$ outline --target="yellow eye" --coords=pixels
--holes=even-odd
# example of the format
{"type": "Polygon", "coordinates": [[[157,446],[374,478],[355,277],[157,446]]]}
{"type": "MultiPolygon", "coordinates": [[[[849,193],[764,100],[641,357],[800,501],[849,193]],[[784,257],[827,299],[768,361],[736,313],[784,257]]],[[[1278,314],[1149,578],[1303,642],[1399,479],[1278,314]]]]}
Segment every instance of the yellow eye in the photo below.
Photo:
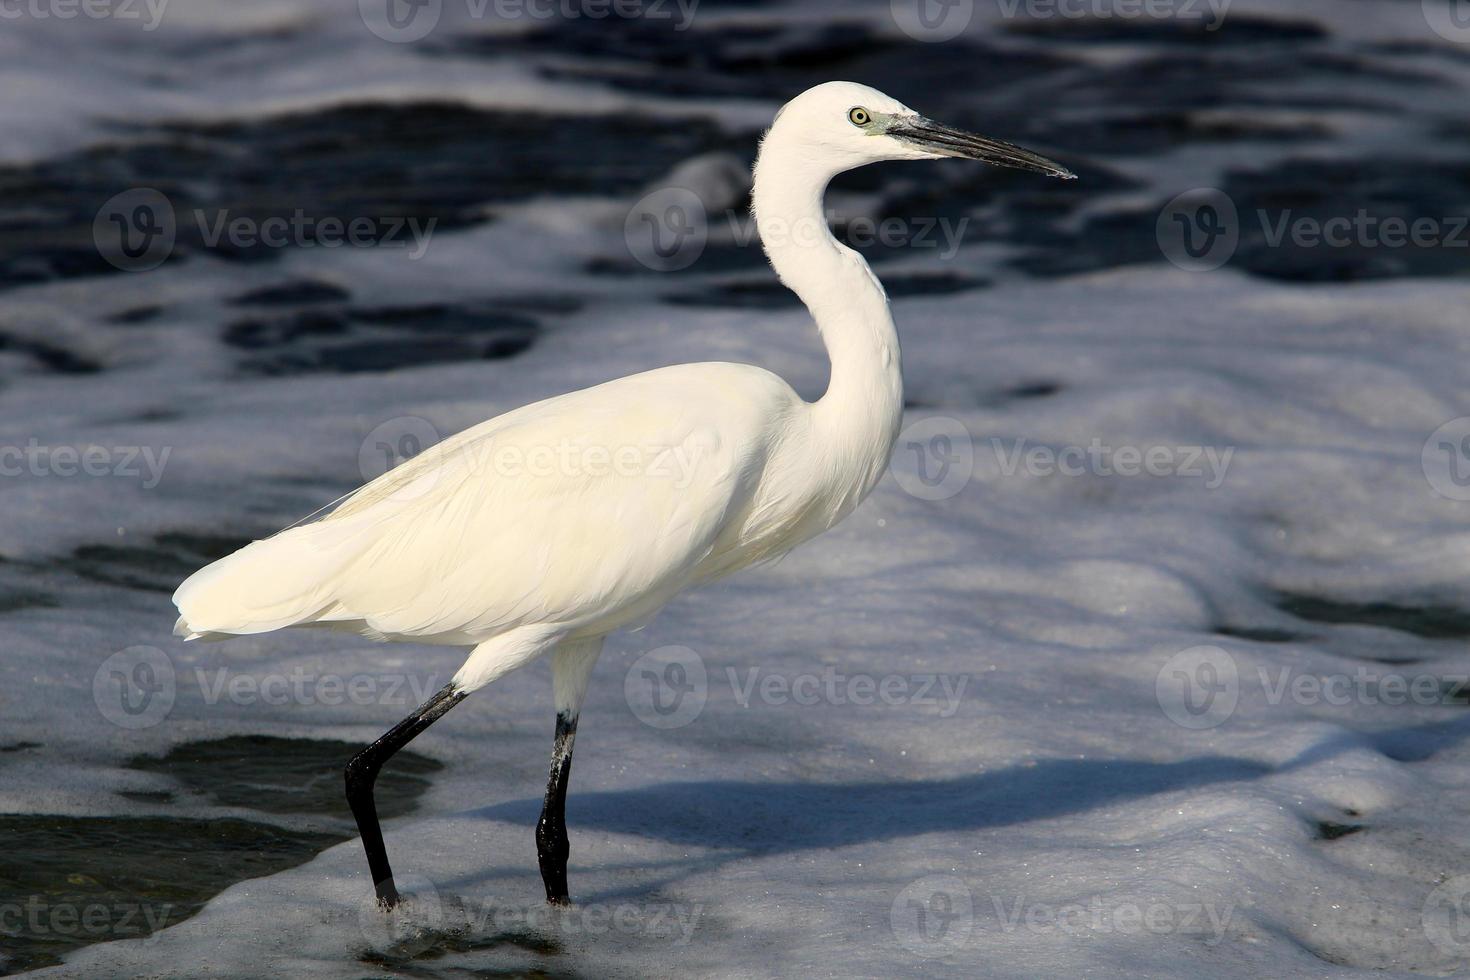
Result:
{"type": "Polygon", "coordinates": [[[872,121],[871,114],[865,108],[859,107],[854,107],[849,111],[848,116],[849,121],[855,125],[860,126],[865,126],[872,121]]]}

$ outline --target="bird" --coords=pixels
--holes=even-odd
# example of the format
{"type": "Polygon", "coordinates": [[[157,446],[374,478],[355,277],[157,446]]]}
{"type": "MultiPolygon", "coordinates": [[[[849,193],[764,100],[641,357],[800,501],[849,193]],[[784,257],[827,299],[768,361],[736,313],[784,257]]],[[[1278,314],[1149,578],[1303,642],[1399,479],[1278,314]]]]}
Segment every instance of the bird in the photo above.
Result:
{"type": "Polygon", "coordinates": [[[469,647],[469,654],[449,683],[345,765],[345,794],[361,836],[378,906],[392,910],[400,901],[372,796],[375,779],[391,756],[472,693],[538,658],[550,656],[555,723],[547,788],[534,836],[547,903],[570,904],[565,803],[579,715],[606,635],[642,624],[680,592],[779,557],[847,517],[881,480],[901,427],[904,402],[899,340],[884,289],[862,256],[833,237],[823,214],[824,191],[837,174],[875,162],[959,158],[1071,180],[1068,168],[1017,145],[941,125],[866,84],[833,80],[808,89],[784,104],[761,139],[753,170],[751,208],[764,251],[779,280],[804,302],[827,353],[830,375],[825,393],[809,403],[776,373],[745,363],[703,362],[658,368],[526,405],[452,435],[348,494],[323,516],[255,541],[193,573],[175,591],[176,633],[186,639],[220,638],[310,626],[349,630],[376,640],[469,647]]]}

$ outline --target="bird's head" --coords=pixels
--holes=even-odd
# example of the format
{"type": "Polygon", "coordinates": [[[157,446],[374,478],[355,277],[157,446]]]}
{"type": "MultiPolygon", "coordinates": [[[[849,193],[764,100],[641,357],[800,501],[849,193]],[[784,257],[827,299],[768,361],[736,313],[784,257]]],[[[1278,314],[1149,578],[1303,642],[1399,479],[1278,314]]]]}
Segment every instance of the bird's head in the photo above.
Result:
{"type": "Polygon", "coordinates": [[[827,168],[833,174],[874,162],[893,160],[922,160],[952,157],[976,160],[993,165],[1025,170],[1071,180],[1076,176],[1060,164],[1010,143],[947,127],[923,116],[898,101],[870,87],[852,82],[834,81],[812,87],[789,101],[778,113],[766,137],[766,144],[781,143],[810,165],[827,168]]]}

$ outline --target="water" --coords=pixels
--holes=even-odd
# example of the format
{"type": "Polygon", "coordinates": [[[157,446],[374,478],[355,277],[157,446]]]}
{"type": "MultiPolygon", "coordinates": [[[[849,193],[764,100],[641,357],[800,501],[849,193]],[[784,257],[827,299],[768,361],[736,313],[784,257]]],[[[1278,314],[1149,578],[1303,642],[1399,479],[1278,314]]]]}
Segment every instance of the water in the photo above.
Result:
{"type": "Polygon", "coordinates": [[[486,16],[447,0],[427,37],[393,44],[368,31],[354,2],[169,6],[154,31],[120,20],[8,20],[0,48],[8,120],[0,133],[0,451],[0,734],[0,971],[76,976],[565,976],[680,975],[1285,977],[1450,975],[1470,963],[1458,910],[1470,890],[1464,592],[1470,552],[1453,421],[1464,413],[1470,145],[1464,110],[1470,54],[1433,2],[1235,2],[1222,19],[1045,16],[1036,6],[978,2],[969,28],[941,44],[915,40],[886,4],[701,3],[691,19],[486,16]],[[939,119],[1033,146],[1079,173],[1070,184],[955,162],[874,166],[837,179],[828,198],[836,233],[863,251],[888,288],[904,343],[908,427],[889,477],[850,521],[782,562],[679,600],[645,631],[613,638],[592,682],[568,804],[573,912],[543,907],[532,836],[553,730],[545,664],[478,692],[393,762],[378,791],[390,852],[411,903],[391,920],[378,914],[339,786],[345,759],[450,679],[459,651],[378,645],[323,630],[185,646],[172,637],[171,589],[196,566],[296,520],[435,439],[526,401],[663,364],[714,358],[762,363],[815,398],[826,368],[803,312],[772,278],[750,231],[744,170],[780,101],[831,77],[871,83],[939,119]],[[696,191],[707,213],[707,245],[675,272],[650,268],[624,235],[641,197],[673,183],[696,191]],[[166,196],[174,247],[130,257],[107,244],[109,199],[143,187],[166,196]],[[704,668],[695,717],[673,730],[651,725],[642,655],[704,668]],[[1224,215],[1232,235],[1183,240],[1209,231],[1201,201],[1224,215]],[[1433,233],[1395,246],[1382,237],[1395,221],[1433,233]]]}
{"type": "MultiPolygon", "coordinates": [[[[128,761],[127,769],[162,775],[171,789],[119,793],[154,813],[145,817],[93,817],[22,815],[0,817],[9,847],[0,863],[0,876],[7,893],[26,894],[26,920],[7,943],[7,966],[13,971],[59,962],[64,952],[103,938],[147,935],[187,919],[227,886],[302,864],[325,848],[354,835],[338,778],[330,778],[361,747],[342,742],[258,736],[238,736],[177,745],[162,757],[140,756],[128,761]],[[191,810],[205,805],[308,818],[286,826],[257,821],[173,817],[168,811],[182,802],[191,810]],[[46,912],[63,907],[80,909],[75,921],[46,912]]],[[[377,784],[376,802],[382,819],[406,815],[441,765],[410,750],[399,754],[377,784]]],[[[19,744],[14,751],[43,750],[43,744],[19,744]]]]}

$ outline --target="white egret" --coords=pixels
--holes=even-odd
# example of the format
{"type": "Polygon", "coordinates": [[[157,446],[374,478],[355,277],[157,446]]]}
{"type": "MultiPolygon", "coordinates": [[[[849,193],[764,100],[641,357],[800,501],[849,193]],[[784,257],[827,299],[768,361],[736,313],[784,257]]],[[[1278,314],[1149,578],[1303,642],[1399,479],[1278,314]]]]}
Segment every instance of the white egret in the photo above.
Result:
{"type": "Polygon", "coordinates": [[[175,631],[186,637],[253,634],[294,626],[333,626],[379,639],[474,647],[449,684],[347,764],[346,793],[361,833],[378,899],[387,908],[399,901],[373,802],[372,788],[383,762],[470,693],[543,655],[551,654],[556,725],[550,776],[536,839],[548,902],[567,903],[564,803],[577,720],[595,662],[608,632],[644,621],[681,591],[784,553],[838,523],[872,490],[884,471],[900,425],[903,402],[899,344],[884,290],[862,257],[833,238],[822,215],[824,191],[834,175],[872,162],[960,157],[1069,179],[1074,175],[1058,164],[1011,144],[941,126],[871,87],[829,81],[787,102],[762,140],[754,171],[753,212],[768,257],[779,277],[808,306],[830,359],[830,382],[822,398],[809,404],[777,375],[749,364],[714,362],[661,368],[528,405],[461,432],[363,486],[322,519],[251,544],[192,575],[173,595],[181,616],[175,631]],[[581,464],[534,468],[522,464],[551,449],[565,462],[569,446],[581,464]]]}

